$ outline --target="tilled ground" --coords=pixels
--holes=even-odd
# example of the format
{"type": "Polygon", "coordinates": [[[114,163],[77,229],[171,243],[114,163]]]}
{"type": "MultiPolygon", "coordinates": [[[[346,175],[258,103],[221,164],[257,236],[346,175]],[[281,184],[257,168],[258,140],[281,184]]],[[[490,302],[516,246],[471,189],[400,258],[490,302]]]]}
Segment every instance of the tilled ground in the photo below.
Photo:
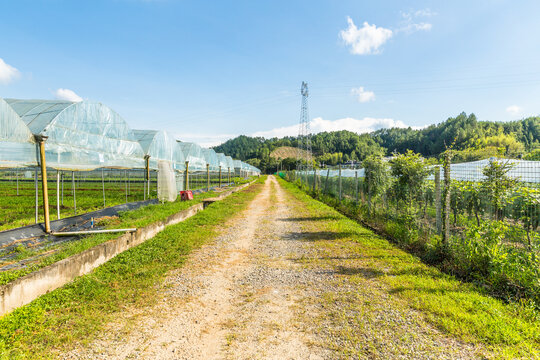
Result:
{"type": "Polygon", "coordinates": [[[245,211],[224,228],[221,236],[192,254],[184,266],[170,275],[161,289],[163,296],[158,305],[146,314],[128,308],[117,323],[110,325],[97,341],[64,355],[65,359],[283,359],[387,358],[411,359],[426,358],[455,359],[478,358],[481,350],[447,337],[426,323],[421,315],[387,293],[367,269],[362,281],[347,281],[347,269],[357,269],[361,259],[351,249],[355,243],[331,248],[321,246],[314,239],[330,241],[335,234],[317,233],[309,213],[301,209],[301,204],[280,187],[274,177],[269,177],[263,190],[245,211]]]}

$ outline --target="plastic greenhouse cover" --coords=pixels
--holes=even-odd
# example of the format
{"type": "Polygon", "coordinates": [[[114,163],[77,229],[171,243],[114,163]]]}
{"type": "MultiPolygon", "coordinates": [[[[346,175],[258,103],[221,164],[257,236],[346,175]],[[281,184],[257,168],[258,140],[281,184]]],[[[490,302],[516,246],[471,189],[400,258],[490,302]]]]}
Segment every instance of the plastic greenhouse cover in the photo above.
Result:
{"type": "Polygon", "coordinates": [[[0,98],[0,167],[16,167],[33,166],[37,165],[36,153],[37,149],[34,143],[34,136],[19,116],[4,99],[0,98]]]}
{"type": "Polygon", "coordinates": [[[206,161],[204,156],[202,152],[202,148],[198,145],[194,143],[184,142],[178,142],[179,145],[186,159],[189,163],[189,169],[193,171],[199,171],[206,170],[206,161]]]}
{"type": "Polygon", "coordinates": [[[185,170],[185,158],[173,135],[165,131],[149,130],[133,130],[134,135],[140,144],[145,154],[150,156],[149,165],[151,169],[158,169],[158,162],[161,160],[170,162],[173,169],[176,170],[181,171],[185,170]]]}
{"type": "Polygon", "coordinates": [[[235,168],[241,169],[242,167],[242,161],[238,160],[233,160],[234,165],[234,169],[235,168]]]}
{"type": "Polygon", "coordinates": [[[202,152],[205,158],[206,163],[210,165],[209,166],[210,170],[214,171],[218,169],[219,167],[219,163],[217,154],[213,149],[203,148],[202,147],[202,152]]]}
{"type": "Polygon", "coordinates": [[[47,166],[57,169],[70,170],[90,170],[103,167],[118,168],[144,168],[144,152],[128,125],[116,112],[100,103],[84,102],[77,103],[61,101],[27,100],[6,99],[6,101],[15,111],[33,134],[48,136],[45,145],[47,166]]]}
{"type": "Polygon", "coordinates": [[[217,153],[217,154],[219,165],[220,166],[222,167],[222,170],[226,170],[228,166],[227,159],[226,160],[226,155],[222,153],[217,153]]]}
{"type": "Polygon", "coordinates": [[[227,168],[231,168],[229,169],[234,170],[234,162],[231,156],[226,156],[227,168]]]}

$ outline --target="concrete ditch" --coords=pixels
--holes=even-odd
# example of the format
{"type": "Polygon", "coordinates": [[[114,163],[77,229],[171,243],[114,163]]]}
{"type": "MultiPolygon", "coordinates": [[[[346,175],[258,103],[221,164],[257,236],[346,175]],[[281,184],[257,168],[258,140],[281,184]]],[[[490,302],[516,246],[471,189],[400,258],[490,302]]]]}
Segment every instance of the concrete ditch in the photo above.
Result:
{"type": "MultiPolygon", "coordinates": [[[[201,202],[170,216],[165,220],[154,223],[139,229],[135,232],[125,234],[62,260],[17,279],[0,287],[0,316],[1,316],[29,303],[39,297],[70,282],[79,276],[87,274],[93,270],[121,253],[150,239],[167,227],[183,221],[193,216],[204,209],[205,205],[201,202]]],[[[245,188],[254,182],[250,182],[219,194],[213,200],[222,200],[233,193],[245,188]]]]}

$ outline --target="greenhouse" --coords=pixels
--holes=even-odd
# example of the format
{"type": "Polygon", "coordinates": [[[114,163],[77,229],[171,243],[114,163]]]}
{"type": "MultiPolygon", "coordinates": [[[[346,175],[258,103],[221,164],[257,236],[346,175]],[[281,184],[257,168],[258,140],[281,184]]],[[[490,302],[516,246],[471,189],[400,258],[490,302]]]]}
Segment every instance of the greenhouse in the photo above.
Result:
{"type": "Polygon", "coordinates": [[[37,164],[36,153],[36,147],[33,134],[17,113],[13,109],[4,99],[0,98],[0,167],[7,168],[34,166],[37,164]]]}
{"type": "Polygon", "coordinates": [[[219,162],[217,154],[213,149],[203,148],[202,151],[205,158],[206,163],[209,165],[209,170],[211,171],[215,171],[219,169],[219,162]]]}
{"type": "Polygon", "coordinates": [[[182,171],[185,170],[185,157],[179,145],[174,137],[169,133],[164,131],[150,130],[133,130],[135,136],[147,156],[149,156],[149,165],[151,169],[156,170],[158,169],[158,161],[161,160],[170,162],[173,168],[178,171],[182,171]]]}
{"type": "MultiPolygon", "coordinates": [[[[26,125],[29,132],[34,135],[46,137],[45,148],[48,167],[64,170],[89,170],[106,167],[111,168],[144,168],[144,152],[128,125],[116,112],[102,104],[84,101],[76,103],[63,101],[29,100],[5,99],[5,103],[18,115],[20,120],[26,125]]],[[[24,149],[28,151],[17,155],[26,157],[35,163],[35,147],[30,150],[25,146],[24,149]]],[[[12,116],[14,115],[2,105],[2,109],[12,116]]],[[[2,161],[10,160],[4,153],[2,161]]],[[[16,129],[20,128],[20,123],[16,123],[16,129]]],[[[1,113],[3,121],[5,115],[1,113]]]]}
{"type": "Polygon", "coordinates": [[[194,143],[186,142],[182,142],[178,141],[180,148],[184,155],[185,159],[189,164],[189,170],[195,171],[199,171],[206,170],[206,166],[207,162],[202,148],[198,145],[194,143]]]}

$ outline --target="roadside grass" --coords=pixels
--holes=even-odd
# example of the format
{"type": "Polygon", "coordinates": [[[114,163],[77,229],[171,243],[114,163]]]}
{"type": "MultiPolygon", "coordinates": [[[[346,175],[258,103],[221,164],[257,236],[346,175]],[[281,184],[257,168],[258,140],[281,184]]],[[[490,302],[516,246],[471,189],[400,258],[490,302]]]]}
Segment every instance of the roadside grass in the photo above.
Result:
{"type": "MultiPolygon", "coordinates": [[[[330,207],[312,198],[293,184],[279,179],[280,184],[302,203],[305,216],[312,220],[303,222],[305,230],[309,230],[306,240],[315,242],[322,252],[327,252],[326,258],[335,258],[338,252],[348,252],[350,267],[337,269],[339,273],[346,275],[350,281],[362,282],[375,280],[388,296],[403,300],[404,306],[420,311],[426,321],[441,331],[466,343],[476,344],[489,350],[497,358],[520,358],[529,359],[540,358],[540,316],[533,308],[514,303],[507,304],[497,299],[490,297],[484,289],[469,283],[462,283],[453,277],[423,263],[417,258],[401,249],[330,207]]],[[[370,299],[362,299],[359,293],[357,308],[370,299]]],[[[370,317],[366,316],[357,321],[369,321],[370,317]]]]}
{"type": "MultiPolygon", "coordinates": [[[[158,287],[169,271],[182,266],[188,254],[194,249],[199,247],[206,241],[218,235],[220,226],[239,211],[243,210],[248,204],[261,190],[265,177],[261,177],[255,184],[207,207],[204,211],[176,225],[170,226],[150,240],[119,255],[87,275],[80,277],[61,288],[42,296],[31,303],[0,318],[0,359],[38,359],[53,358],[61,351],[68,349],[77,343],[87,343],[125,308],[132,307],[143,309],[155,303],[159,296],[158,287]]],[[[141,225],[156,219],[155,215],[141,210],[141,214],[146,220],[137,219],[132,213],[128,219],[141,225]]]]}

